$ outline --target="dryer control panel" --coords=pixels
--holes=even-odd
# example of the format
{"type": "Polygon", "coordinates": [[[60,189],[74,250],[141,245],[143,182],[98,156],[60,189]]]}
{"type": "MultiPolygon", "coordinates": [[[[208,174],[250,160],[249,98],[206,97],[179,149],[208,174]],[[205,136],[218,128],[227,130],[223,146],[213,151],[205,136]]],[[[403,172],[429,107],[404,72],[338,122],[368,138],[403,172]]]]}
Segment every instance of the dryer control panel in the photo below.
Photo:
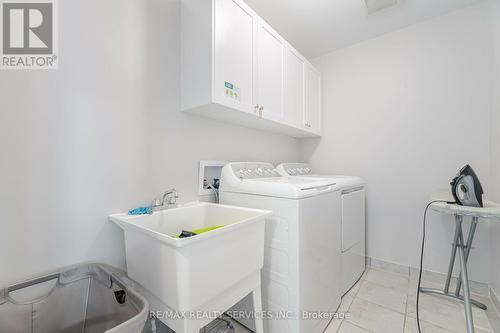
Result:
{"type": "Polygon", "coordinates": [[[281,164],[276,168],[278,172],[282,175],[297,176],[310,174],[312,170],[311,169],[307,164],[303,163],[283,163],[285,164],[281,164]]]}

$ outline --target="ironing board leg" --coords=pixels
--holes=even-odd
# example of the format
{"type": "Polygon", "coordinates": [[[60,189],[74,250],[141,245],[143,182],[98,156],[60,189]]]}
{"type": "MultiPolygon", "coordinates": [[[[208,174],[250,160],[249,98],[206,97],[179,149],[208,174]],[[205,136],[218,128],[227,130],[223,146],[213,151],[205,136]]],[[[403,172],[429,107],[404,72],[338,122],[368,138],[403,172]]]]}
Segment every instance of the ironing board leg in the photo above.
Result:
{"type": "Polygon", "coordinates": [[[459,235],[461,231],[461,225],[463,220],[463,216],[459,215],[455,215],[456,226],[454,240],[453,239],[452,250],[448,271],[445,285],[444,289],[444,293],[448,295],[451,280],[455,261],[456,258],[457,246],[459,238],[459,235]]]}
{"type": "MultiPolygon", "coordinates": [[[[474,238],[475,233],[478,222],[478,217],[474,216],[472,220],[472,221],[469,232],[468,237],[467,243],[465,245],[465,260],[466,264],[467,264],[470,252],[472,247],[472,243],[474,238]]],[[[455,295],[458,296],[460,295],[461,286],[462,282],[462,277],[460,274],[459,276],[456,288],[455,295]]]]}
{"type": "Polygon", "coordinates": [[[465,317],[466,315],[467,331],[469,333],[474,333],[473,317],[472,313],[472,309],[470,296],[468,275],[466,263],[466,260],[464,248],[464,244],[462,230],[462,223],[457,220],[457,228],[459,228],[459,238],[458,247],[459,257],[461,269],[461,274],[463,282],[464,297],[465,317]]]}
{"type": "MultiPolygon", "coordinates": [[[[428,294],[435,294],[452,298],[461,300],[465,302],[465,296],[457,295],[454,292],[450,294],[449,289],[451,280],[456,257],[457,250],[462,249],[464,256],[465,266],[466,266],[475,231],[475,225],[478,221],[478,219],[473,220],[473,224],[469,232],[468,241],[467,245],[463,245],[463,237],[462,228],[463,216],[455,215],[456,226],[454,240],[446,281],[444,289],[420,288],[420,292],[428,294]]],[[[487,310],[487,306],[480,302],[470,298],[470,291],[469,294],[469,303],[476,306],[481,309],[487,310]]],[[[461,272],[459,278],[460,286],[463,281],[463,275],[461,272]]],[[[469,283],[466,284],[469,290],[469,283]]]]}

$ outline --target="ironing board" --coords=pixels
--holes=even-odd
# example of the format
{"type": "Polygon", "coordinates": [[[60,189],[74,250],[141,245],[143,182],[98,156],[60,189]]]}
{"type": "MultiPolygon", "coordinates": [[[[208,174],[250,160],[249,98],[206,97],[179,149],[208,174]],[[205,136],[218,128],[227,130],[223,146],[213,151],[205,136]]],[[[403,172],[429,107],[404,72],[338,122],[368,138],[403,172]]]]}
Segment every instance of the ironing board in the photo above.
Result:
{"type": "MultiPolygon", "coordinates": [[[[468,278],[467,263],[472,245],[476,229],[479,219],[500,221],[500,204],[485,200],[483,208],[461,206],[456,204],[450,204],[443,202],[439,202],[433,203],[431,207],[434,211],[455,216],[455,232],[451,256],[446,279],[444,290],[425,288],[420,288],[421,293],[436,294],[453,298],[463,300],[468,333],[474,333],[474,328],[472,310],[472,304],[484,310],[487,309],[486,305],[475,300],[471,299],[468,278]],[[457,285],[454,292],[449,291],[457,251],[458,250],[461,273],[458,279],[457,285]],[[472,221],[466,243],[464,243],[464,237],[462,227],[464,217],[471,217],[472,221]],[[463,295],[460,294],[463,284],[463,295]]],[[[454,201],[449,192],[440,191],[431,196],[431,201],[437,200],[450,201],[454,201]]]]}

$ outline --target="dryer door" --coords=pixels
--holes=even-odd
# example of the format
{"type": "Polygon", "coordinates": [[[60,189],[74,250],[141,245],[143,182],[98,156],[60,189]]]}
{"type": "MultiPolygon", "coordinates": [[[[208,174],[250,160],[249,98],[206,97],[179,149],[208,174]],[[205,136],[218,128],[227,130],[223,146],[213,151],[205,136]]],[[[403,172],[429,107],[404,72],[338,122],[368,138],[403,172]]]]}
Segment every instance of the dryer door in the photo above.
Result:
{"type": "Polygon", "coordinates": [[[365,239],[365,191],[362,187],[354,190],[347,190],[343,192],[342,197],[342,253],[347,251],[359,243],[364,243],[365,239]]]}

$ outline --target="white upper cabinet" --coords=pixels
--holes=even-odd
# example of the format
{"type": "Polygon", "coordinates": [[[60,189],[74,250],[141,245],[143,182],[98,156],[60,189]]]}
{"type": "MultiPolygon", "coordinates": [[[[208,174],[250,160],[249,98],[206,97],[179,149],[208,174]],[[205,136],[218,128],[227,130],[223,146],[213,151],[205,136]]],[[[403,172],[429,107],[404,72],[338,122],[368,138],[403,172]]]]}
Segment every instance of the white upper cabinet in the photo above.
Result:
{"type": "Polygon", "coordinates": [[[181,110],[252,128],[258,128],[295,137],[312,137],[321,135],[320,112],[320,75],[306,59],[295,50],[274,30],[241,0],[181,0],[181,110]]]}
{"type": "Polygon", "coordinates": [[[306,70],[306,101],[305,120],[305,124],[306,128],[318,134],[322,133],[321,132],[321,77],[319,73],[313,68],[307,65],[306,70]]]}
{"type": "Polygon", "coordinates": [[[286,51],[285,68],[285,105],[284,103],[285,117],[290,124],[297,127],[305,127],[305,81],[304,77],[305,73],[305,64],[300,55],[293,48],[288,48],[286,51]]]}
{"type": "Polygon", "coordinates": [[[284,116],[283,112],[284,108],[283,104],[284,92],[284,62],[285,42],[272,28],[267,25],[264,21],[260,20],[258,26],[257,53],[258,72],[257,89],[257,99],[259,106],[259,116],[280,122],[284,120],[284,116]]]}
{"type": "Polygon", "coordinates": [[[215,2],[214,28],[215,32],[214,44],[214,93],[217,100],[246,112],[254,113],[255,99],[254,95],[256,74],[255,57],[256,48],[254,43],[257,19],[252,11],[242,3],[230,0],[219,0],[215,2]]]}

